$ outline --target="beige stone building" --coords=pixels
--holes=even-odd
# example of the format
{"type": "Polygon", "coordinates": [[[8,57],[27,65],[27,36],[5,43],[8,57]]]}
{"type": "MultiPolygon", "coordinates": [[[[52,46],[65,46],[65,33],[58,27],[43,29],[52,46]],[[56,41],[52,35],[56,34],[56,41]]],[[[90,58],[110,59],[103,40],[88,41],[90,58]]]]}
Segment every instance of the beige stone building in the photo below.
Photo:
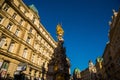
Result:
{"type": "Polygon", "coordinates": [[[42,77],[42,69],[43,63],[46,71],[47,71],[47,65],[49,61],[50,60],[54,50],[57,45],[57,44],[53,38],[51,36],[46,30],[42,24],[41,24],[37,9],[33,6],[35,5],[27,6],[25,5],[22,0],[0,0],[0,72],[2,72],[4,78],[7,72],[8,73],[13,77],[15,71],[19,68],[18,65],[20,63],[25,63],[27,64],[27,68],[25,72],[28,75],[32,77],[42,77]]]}

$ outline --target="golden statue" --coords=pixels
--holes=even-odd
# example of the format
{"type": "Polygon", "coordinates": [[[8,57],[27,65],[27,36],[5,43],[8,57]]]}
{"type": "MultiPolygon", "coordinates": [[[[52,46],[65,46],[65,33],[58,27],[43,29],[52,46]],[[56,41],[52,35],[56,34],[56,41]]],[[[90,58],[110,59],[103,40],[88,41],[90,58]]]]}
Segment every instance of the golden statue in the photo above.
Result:
{"type": "Polygon", "coordinates": [[[58,36],[58,40],[60,41],[64,41],[62,37],[63,37],[64,31],[59,23],[56,28],[56,32],[58,36]]]}
{"type": "Polygon", "coordinates": [[[64,33],[64,32],[60,24],[58,24],[56,29],[57,33],[56,31],[57,35],[62,37],[64,33]]]}

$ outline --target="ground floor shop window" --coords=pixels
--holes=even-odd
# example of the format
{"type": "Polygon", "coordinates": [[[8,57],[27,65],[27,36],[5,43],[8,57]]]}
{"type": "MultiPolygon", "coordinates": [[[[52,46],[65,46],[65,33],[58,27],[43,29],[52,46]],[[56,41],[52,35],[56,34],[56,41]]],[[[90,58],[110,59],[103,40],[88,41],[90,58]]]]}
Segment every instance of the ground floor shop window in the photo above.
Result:
{"type": "Polygon", "coordinates": [[[0,77],[4,78],[7,74],[7,70],[9,65],[9,62],[8,61],[4,61],[1,63],[0,72],[0,77]]]}

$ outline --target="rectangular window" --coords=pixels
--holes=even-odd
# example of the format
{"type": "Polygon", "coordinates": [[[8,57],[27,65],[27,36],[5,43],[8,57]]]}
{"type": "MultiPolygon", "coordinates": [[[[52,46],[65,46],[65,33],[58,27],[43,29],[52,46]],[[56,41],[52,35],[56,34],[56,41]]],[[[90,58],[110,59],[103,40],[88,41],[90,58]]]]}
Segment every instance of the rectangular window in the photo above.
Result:
{"type": "Polygon", "coordinates": [[[22,57],[27,58],[27,49],[26,47],[23,51],[23,53],[22,57]]]}
{"type": "Polygon", "coordinates": [[[34,48],[37,49],[38,48],[38,44],[36,43],[34,43],[34,48]]]}
{"type": "Polygon", "coordinates": [[[32,33],[33,28],[31,27],[30,26],[29,32],[32,33]]]}
{"type": "Polygon", "coordinates": [[[23,19],[21,19],[19,23],[21,26],[23,22],[23,19]]]}
{"type": "Polygon", "coordinates": [[[31,61],[34,62],[35,62],[35,54],[32,54],[31,61]]]}
{"type": "Polygon", "coordinates": [[[10,62],[4,61],[2,65],[1,69],[6,69],[7,71],[8,67],[9,63],[10,62]]]}
{"type": "Polygon", "coordinates": [[[6,44],[6,38],[4,36],[2,39],[1,37],[0,43],[0,47],[1,47],[6,44]]]}
{"type": "Polygon", "coordinates": [[[15,49],[14,48],[15,43],[13,42],[12,41],[8,50],[10,52],[11,52],[15,49]]]}
{"type": "Polygon", "coordinates": [[[12,18],[16,19],[15,18],[17,15],[17,13],[15,13],[12,15],[12,18]]]}
{"type": "Polygon", "coordinates": [[[9,67],[9,62],[8,61],[4,61],[0,69],[1,76],[0,74],[0,76],[3,78],[6,76],[8,67],[9,67]]]}
{"type": "Polygon", "coordinates": [[[15,35],[18,36],[19,36],[19,34],[20,30],[18,29],[16,29],[15,35]]]}
{"type": "Polygon", "coordinates": [[[12,26],[12,24],[10,22],[7,26],[7,29],[10,30],[12,26]]]}
{"type": "Polygon", "coordinates": [[[27,37],[27,38],[26,42],[29,43],[30,43],[30,37],[27,37]]]}
{"type": "Polygon", "coordinates": [[[0,22],[2,22],[3,17],[0,15],[0,22]]]}
{"type": "Polygon", "coordinates": [[[9,7],[10,6],[6,5],[5,6],[3,9],[3,10],[8,11],[9,7]]]}

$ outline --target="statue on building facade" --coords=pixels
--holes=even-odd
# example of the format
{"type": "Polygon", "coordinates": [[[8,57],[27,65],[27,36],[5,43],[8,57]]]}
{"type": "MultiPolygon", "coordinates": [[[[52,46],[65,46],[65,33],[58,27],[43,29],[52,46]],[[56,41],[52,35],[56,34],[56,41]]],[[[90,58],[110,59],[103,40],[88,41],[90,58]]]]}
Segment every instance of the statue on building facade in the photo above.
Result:
{"type": "Polygon", "coordinates": [[[89,68],[90,76],[90,80],[96,80],[97,76],[96,74],[97,72],[96,68],[92,61],[90,59],[89,64],[89,68]]]}
{"type": "Polygon", "coordinates": [[[77,68],[75,68],[73,74],[73,80],[81,80],[81,74],[79,69],[77,68]]]}

